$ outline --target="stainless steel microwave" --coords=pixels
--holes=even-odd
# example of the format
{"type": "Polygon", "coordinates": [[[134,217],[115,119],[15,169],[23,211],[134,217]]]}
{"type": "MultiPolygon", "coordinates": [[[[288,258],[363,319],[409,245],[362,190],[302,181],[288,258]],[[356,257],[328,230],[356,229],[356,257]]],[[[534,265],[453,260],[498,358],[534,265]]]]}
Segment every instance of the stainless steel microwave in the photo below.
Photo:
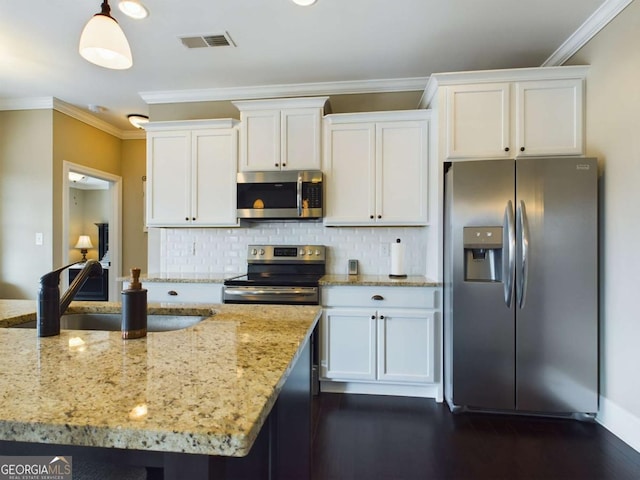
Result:
{"type": "Polygon", "coordinates": [[[268,172],[242,172],[237,174],[237,217],[243,219],[320,219],[323,215],[323,175],[321,171],[270,171],[268,172]]]}

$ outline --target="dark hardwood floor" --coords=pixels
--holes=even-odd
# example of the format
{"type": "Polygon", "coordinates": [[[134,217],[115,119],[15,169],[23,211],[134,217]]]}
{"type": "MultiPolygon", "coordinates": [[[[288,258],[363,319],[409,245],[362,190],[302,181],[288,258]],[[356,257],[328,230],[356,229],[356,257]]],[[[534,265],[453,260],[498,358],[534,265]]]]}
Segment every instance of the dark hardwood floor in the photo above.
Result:
{"type": "Polygon", "coordinates": [[[598,424],[544,418],[481,414],[451,414],[445,404],[439,404],[429,399],[359,395],[321,394],[314,399],[313,450],[313,480],[440,479],[503,479],[640,480],[640,454],[598,424]]]}

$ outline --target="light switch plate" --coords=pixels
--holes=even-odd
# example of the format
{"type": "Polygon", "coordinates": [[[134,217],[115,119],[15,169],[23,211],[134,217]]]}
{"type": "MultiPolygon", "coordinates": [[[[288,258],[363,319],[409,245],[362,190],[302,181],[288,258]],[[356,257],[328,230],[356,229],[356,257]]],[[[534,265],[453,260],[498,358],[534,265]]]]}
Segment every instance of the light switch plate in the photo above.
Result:
{"type": "Polygon", "coordinates": [[[358,275],[358,260],[353,259],[349,259],[351,260],[348,260],[348,274],[351,275],[358,275]]]}

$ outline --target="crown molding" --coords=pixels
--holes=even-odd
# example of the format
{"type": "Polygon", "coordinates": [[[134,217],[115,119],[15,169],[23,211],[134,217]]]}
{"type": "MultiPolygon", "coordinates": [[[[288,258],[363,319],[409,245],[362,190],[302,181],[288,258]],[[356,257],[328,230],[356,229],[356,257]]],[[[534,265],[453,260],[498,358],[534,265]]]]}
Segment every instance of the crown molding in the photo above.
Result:
{"type": "Polygon", "coordinates": [[[563,65],[570,58],[631,3],[634,0],[607,0],[541,65],[542,67],[563,65]]]}
{"type": "Polygon", "coordinates": [[[136,139],[143,139],[147,137],[143,130],[128,131],[122,130],[90,114],[83,110],[54,97],[33,97],[31,98],[5,99],[0,101],[0,111],[23,110],[56,110],[73,118],[123,140],[136,139]]]}
{"type": "Polygon", "coordinates": [[[155,91],[139,92],[139,94],[147,104],[162,104],[213,101],[224,101],[292,97],[301,96],[374,93],[412,91],[423,91],[429,77],[414,77],[412,78],[388,79],[334,82],[322,82],[299,84],[288,84],[265,86],[257,86],[199,89],[167,91],[155,91]]]}

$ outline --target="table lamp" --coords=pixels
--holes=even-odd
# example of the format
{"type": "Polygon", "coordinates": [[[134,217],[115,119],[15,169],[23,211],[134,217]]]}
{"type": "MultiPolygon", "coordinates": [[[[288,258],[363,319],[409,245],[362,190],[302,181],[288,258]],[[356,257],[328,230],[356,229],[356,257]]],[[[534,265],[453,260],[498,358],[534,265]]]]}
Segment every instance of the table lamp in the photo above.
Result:
{"type": "Polygon", "coordinates": [[[87,261],[86,255],[89,249],[93,248],[89,235],[80,235],[78,240],[75,246],[76,249],[80,249],[82,256],[82,263],[87,261]]]}

